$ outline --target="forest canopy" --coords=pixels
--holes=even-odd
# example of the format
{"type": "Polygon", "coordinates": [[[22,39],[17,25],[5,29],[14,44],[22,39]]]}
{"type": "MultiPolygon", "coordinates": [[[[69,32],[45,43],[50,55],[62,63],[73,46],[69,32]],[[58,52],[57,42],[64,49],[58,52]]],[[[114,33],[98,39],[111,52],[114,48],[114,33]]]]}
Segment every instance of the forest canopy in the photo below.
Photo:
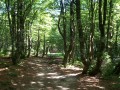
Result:
{"type": "Polygon", "coordinates": [[[82,74],[95,75],[102,72],[103,75],[120,74],[120,0],[0,0],[0,57],[10,57],[12,61],[11,62],[15,65],[21,62],[21,60],[31,56],[42,57],[58,57],[62,58],[62,64],[65,68],[69,64],[76,64],[80,65],[83,69],[82,74]]]}

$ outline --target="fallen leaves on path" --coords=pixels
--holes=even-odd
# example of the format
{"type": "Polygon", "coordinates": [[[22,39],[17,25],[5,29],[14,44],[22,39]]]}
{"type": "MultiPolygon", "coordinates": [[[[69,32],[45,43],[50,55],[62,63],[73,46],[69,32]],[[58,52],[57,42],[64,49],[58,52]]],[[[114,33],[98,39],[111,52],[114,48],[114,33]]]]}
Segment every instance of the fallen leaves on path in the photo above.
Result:
{"type": "MultiPolygon", "coordinates": [[[[115,88],[110,86],[114,85],[113,84],[113,82],[105,81],[107,80],[102,80],[96,77],[85,76],[81,75],[81,71],[83,70],[78,67],[70,66],[70,65],[66,68],[61,68],[58,63],[50,63],[52,62],[48,59],[45,59],[33,57],[32,57],[23,61],[20,65],[16,66],[14,66],[10,65],[9,67],[1,66],[0,69],[0,90],[118,90],[115,88]]],[[[2,60],[3,63],[7,63],[6,62],[10,64],[11,61],[8,59],[4,61],[2,60]]]]}

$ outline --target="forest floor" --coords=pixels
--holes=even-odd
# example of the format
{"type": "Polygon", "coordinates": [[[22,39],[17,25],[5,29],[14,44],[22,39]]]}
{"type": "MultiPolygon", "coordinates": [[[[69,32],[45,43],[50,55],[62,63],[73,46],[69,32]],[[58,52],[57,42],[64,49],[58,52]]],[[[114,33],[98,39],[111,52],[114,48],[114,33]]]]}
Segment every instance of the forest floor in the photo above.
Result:
{"type": "MultiPolygon", "coordinates": [[[[120,87],[120,82],[116,82],[115,80],[105,80],[101,79],[98,77],[83,76],[81,75],[80,74],[82,70],[80,68],[72,66],[68,66],[67,68],[61,68],[59,65],[59,63],[53,62],[50,61],[53,59],[49,59],[43,58],[45,59],[40,58],[32,57],[25,60],[17,66],[12,66],[10,62],[11,62],[10,59],[0,59],[0,90],[120,90],[119,85],[120,87]]],[[[60,61],[60,59],[55,59],[58,61],[60,61]]]]}

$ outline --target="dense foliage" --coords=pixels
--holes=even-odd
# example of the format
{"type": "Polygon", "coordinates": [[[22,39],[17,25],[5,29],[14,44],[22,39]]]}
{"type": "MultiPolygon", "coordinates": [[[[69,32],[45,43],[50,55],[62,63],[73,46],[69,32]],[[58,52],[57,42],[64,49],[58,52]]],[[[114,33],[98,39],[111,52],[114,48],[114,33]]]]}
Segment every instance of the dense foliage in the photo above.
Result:
{"type": "Polygon", "coordinates": [[[13,64],[17,64],[23,59],[27,57],[34,56],[42,56],[40,57],[48,56],[52,53],[61,53],[63,60],[63,64],[65,68],[68,63],[77,63],[75,62],[82,63],[83,70],[83,74],[95,75],[101,72],[103,75],[120,74],[120,0],[1,0],[0,3],[0,56],[3,57],[10,56],[12,60],[13,64]]]}

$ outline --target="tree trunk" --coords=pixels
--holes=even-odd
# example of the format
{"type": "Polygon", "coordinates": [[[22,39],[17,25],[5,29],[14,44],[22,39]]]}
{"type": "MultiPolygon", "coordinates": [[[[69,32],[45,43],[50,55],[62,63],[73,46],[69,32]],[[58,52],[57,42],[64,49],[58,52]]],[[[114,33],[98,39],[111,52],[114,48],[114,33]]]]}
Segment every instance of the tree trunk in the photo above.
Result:
{"type": "Polygon", "coordinates": [[[100,42],[99,47],[97,53],[98,51],[97,61],[95,67],[92,71],[91,73],[90,71],[90,75],[94,75],[93,76],[99,73],[101,73],[101,69],[100,71],[103,59],[102,57],[104,53],[105,47],[105,25],[106,19],[107,5],[107,0],[104,0],[103,9],[103,14],[102,11],[102,0],[99,0],[99,23],[100,37],[100,42]]]}
{"type": "Polygon", "coordinates": [[[93,59],[94,55],[94,47],[93,49],[94,43],[93,45],[94,39],[94,25],[95,27],[94,22],[94,4],[93,0],[89,0],[91,1],[90,4],[90,12],[89,10],[90,14],[90,22],[91,20],[90,29],[90,41],[89,46],[90,44],[89,49],[89,57],[90,63],[93,59]]]}
{"type": "Polygon", "coordinates": [[[113,4],[113,0],[110,0],[109,5],[110,6],[109,13],[108,21],[107,34],[107,38],[106,42],[107,41],[106,45],[106,49],[109,53],[109,45],[110,33],[111,33],[110,30],[111,20],[112,22],[111,18],[112,20],[112,12],[113,4]]]}
{"type": "Polygon", "coordinates": [[[76,13],[77,25],[77,29],[79,34],[79,38],[80,50],[80,54],[82,62],[84,66],[82,74],[87,74],[87,73],[89,66],[89,65],[86,59],[85,55],[85,51],[84,48],[85,50],[84,41],[83,32],[81,20],[81,4],[80,0],[76,0],[76,13]]]}
{"type": "Polygon", "coordinates": [[[28,29],[29,27],[28,31],[29,29],[28,34],[28,39],[27,37],[28,43],[28,52],[27,57],[29,57],[31,53],[31,45],[32,47],[31,38],[31,30],[30,21],[28,24],[28,29]]]}
{"type": "Polygon", "coordinates": [[[27,57],[29,57],[31,52],[31,42],[30,37],[30,33],[28,33],[28,53],[27,57]]]}
{"type": "Polygon", "coordinates": [[[14,59],[15,55],[15,50],[16,46],[15,48],[16,40],[16,22],[15,15],[15,11],[13,11],[12,18],[12,28],[11,37],[12,49],[12,54],[11,52],[12,56],[12,61],[14,65],[18,63],[17,62],[15,58],[14,59]]]}
{"type": "Polygon", "coordinates": [[[73,50],[75,42],[75,31],[74,18],[74,0],[72,0],[70,3],[70,37],[69,35],[70,39],[70,43],[68,47],[68,50],[66,50],[63,63],[64,67],[66,67],[68,60],[69,59],[72,59],[68,57],[70,57],[70,53],[71,55],[74,51],[73,52],[74,48],[73,50]]]}
{"type": "Polygon", "coordinates": [[[74,22],[75,24],[74,15],[74,0],[72,0],[70,4],[70,43],[69,50],[70,48],[69,56],[69,60],[70,62],[73,58],[74,54],[75,40],[75,26],[74,22]]]}
{"type": "Polygon", "coordinates": [[[61,7],[60,16],[58,22],[58,28],[59,32],[61,35],[63,39],[64,51],[64,58],[62,64],[63,62],[64,67],[66,67],[68,57],[67,52],[67,41],[66,28],[66,19],[65,14],[66,16],[66,11],[65,6],[63,0],[61,0],[60,3],[61,7]],[[62,28],[60,27],[61,23],[62,20],[62,28]],[[62,30],[63,30],[63,31],[62,32],[62,30]]]}
{"type": "Polygon", "coordinates": [[[36,57],[38,57],[40,45],[40,33],[39,32],[40,30],[38,28],[38,35],[37,46],[36,53],[36,57]]]}
{"type": "Polygon", "coordinates": [[[11,18],[10,16],[10,9],[9,11],[10,5],[10,0],[6,0],[5,3],[6,1],[6,6],[8,14],[8,18],[10,31],[11,41],[12,48],[11,55],[13,65],[16,65],[17,63],[17,61],[15,57],[15,48],[16,40],[15,36],[16,32],[16,25],[15,12],[15,2],[13,8],[12,7],[11,18]]]}
{"type": "Polygon", "coordinates": [[[19,25],[20,33],[20,47],[21,51],[20,49],[21,57],[19,58],[23,59],[21,58],[25,58],[25,53],[24,40],[25,37],[24,34],[25,33],[24,30],[25,19],[23,13],[23,8],[24,8],[23,4],[23,0],[19,0],[19,15],[20,13],[19,18],[19,23],[20,27],[19,25]]]}
{"type": "Polygon", "coordinates": [[[114,71],[113,69],[113,74],[118,75],[120,74],[120,61],[115,67],[114,71]]]}
{"type": "Polygon", "coordinates": [[[43,51],[42,57],[44,57],[46,50],[46,44],[45,33],[44,34],[44,40],[43,51]]]}

